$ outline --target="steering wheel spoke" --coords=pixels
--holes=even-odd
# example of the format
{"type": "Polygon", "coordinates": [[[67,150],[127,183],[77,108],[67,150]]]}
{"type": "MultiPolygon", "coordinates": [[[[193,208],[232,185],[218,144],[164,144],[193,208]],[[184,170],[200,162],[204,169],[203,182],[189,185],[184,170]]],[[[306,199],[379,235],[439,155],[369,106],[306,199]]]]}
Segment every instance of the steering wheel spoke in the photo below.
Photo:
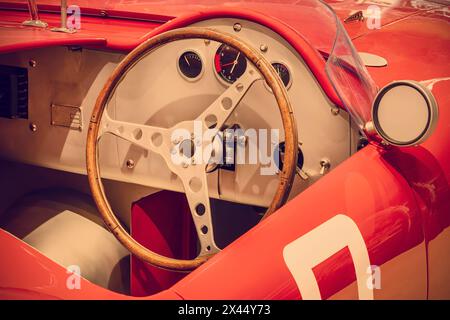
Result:
{"type": "Polygon", "coordinates": [[[214,231],[212,221],[211,209],[207,181],[207,177],[204,166],[200,165],[195,165],[187,168],[182,168],[176,172],[182,181],[195,227],[197,232],[200,245],[200,249],[199,256],[214,254],[220,251],[214,240],[214,231]]]}
{"type": "Polygon", "coordinates": [[[196,120],[203,122],[206,128],[216,128],[220,130],[245,95],[251,87],[257,80],[261,80],[262,76],[253,68],[249,66],[249,69],[238,79],[205,110],[196,120]]]}
{"type": "Polygon", "coordinates": [[[113,120],[106,111],[102,120],[99,135],[99,139],[104,133],[109,133],[143,148],[164,155],[168,153],[166,146],[169,138],[169,130],[167,129],[153,126],[138,124],[123,121],[113,120]]]}

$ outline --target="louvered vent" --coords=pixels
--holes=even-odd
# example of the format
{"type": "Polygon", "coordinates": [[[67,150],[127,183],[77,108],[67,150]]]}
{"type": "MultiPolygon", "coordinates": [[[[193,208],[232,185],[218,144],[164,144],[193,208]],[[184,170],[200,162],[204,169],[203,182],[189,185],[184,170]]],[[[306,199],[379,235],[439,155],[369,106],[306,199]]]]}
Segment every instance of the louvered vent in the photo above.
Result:
{"type": "Polygon", "coordinates": [[[16,67],[0,65],[0,117],[11,118],[28,118],[28,76],[27,69],[25,68],[16,67]]]}

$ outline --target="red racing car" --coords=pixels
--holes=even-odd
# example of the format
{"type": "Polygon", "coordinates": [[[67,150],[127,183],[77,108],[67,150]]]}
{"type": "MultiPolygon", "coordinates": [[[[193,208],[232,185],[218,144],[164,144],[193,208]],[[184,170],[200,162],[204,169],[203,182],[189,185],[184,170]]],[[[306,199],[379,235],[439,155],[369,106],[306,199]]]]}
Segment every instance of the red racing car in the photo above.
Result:
{"type": "Polygon", "coordinates": [[[447,0],[256,0],[244,1],[122,0],[24,1],[0,1],[0,299],[258,299],[450,299],[450,8],[447,0]]]}

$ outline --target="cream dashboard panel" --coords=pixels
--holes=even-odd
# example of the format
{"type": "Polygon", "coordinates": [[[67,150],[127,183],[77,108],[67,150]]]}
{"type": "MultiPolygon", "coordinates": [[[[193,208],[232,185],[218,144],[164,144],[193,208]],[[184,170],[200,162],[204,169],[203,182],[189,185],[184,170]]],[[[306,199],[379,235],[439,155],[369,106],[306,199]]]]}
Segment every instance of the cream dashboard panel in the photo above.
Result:
{"type": "Polygon", "coordinates": [[[36,49],[14,53],[0,55],[0,64],[28,68],[28,119],[12,119],[0,118],[0,153],[2,158],[14,160],[30,164],[78,173],[85,173],[85,153],[86,137],[90,114],[97,96],[105,82],[123,55],[90,50],[71,49],[64,47],[51,47],[53,48],[36,49]],[[63,106],[79,107],[81,111],[80,125],[82,129],[73,129],[52,124],[52,104],[63,106]]]}
{"type": "MultiPolygon", "coordinates": [[[[33,50],[0,56],[0,64],[28,67],[29,77],[29,120],[0,118],[0,156],[4,158],[52,168],[85,174],[85,143],[90,114],[98,94],[116,65],[124,56],[120,54],[84,49],[80,51],[59,47],[33,50]],[[80,107],[81,111],[81,130],[52,125],[51,104],[80,107]],[[30,67],[29,60],[37,62],[35,67],[30,67]],[[35,125],[36,131],[30,130],[30,124],[35,125]]],[[[114,119],[130,122],[169,127],[181,121],[193,119],[227,88],[227,84],[218,77],[214,69],[214,55],[220,44],[196,39],[173,42],[156,50],[140,61],[120,84],[109,104],[108,111],[114,119]],[[197,81],[189,81],[181,75],[177,64],[180,54],[191,49],[201,57],[204,69],[197,81]]],[[[327,158],[333,167],[349,156],[352,131],[346,113],[335,115],[330,111],[333,107],[300,57],[283,39],[269,29],[250,22],[231,19],[216,19],[198,23],[197,26],[210,27],[233,34],[258,48],[264,44],[269,49],[264,54],[270,62],[283,62],[290,70],[292,81],[288,91],[297,121],[299,138],[304,158],[304,171],[311,177],[305,181],[297,177],[294,186],[294,194],[298,193],[320,177],[320,161],[327,158]],[[233,30],[234,23],[240,23],[243,27],[238,33],[233,30]]],[[[100,155],[102,175],[108,178],[172,190],[182,191],[181,183],[169,170],[161,157],[114,136],[106,134],[100,140],[100,155]],[[135,163],[132,169],[127,167],[128,159],[135,163]]],[[[210,195],[230,200],[259,205],[265,205],[270,202],[277,182],[278,176],[260,176],[260,165],[238,164],[235,172],[222,170],[209,175],[210,195]]],[[[282,128],[281,120],[274,97],[263,83],[259,82],[252,87],[229,120],[228,124],[238,124],[245,129],[259,129],[282,128]]],[[[280,129],[281,141],[284,134],[280,129]]]]}

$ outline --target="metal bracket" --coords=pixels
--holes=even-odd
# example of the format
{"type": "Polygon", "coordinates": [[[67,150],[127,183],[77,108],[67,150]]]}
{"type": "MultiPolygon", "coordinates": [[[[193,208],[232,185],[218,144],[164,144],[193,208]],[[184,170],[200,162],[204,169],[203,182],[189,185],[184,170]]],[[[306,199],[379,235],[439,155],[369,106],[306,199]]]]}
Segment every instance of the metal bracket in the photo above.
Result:
{"type": "Polygon", "coordinates": [[[45,28],[49,25],[47,23],[41,20],[27,20],[23,22],[22,21],[22,25],[27,26],[37,27],[41,28],[45,28]]]}
{"type": "Polygon", "coordinates": [[[28,7],[31,19],[23,22],[22,21],[22,25],[43,28],[45,28],[49,25],[45,22],[40,20],[39,17],[37,5],[35,0],[28,0],[28,7]]]}

